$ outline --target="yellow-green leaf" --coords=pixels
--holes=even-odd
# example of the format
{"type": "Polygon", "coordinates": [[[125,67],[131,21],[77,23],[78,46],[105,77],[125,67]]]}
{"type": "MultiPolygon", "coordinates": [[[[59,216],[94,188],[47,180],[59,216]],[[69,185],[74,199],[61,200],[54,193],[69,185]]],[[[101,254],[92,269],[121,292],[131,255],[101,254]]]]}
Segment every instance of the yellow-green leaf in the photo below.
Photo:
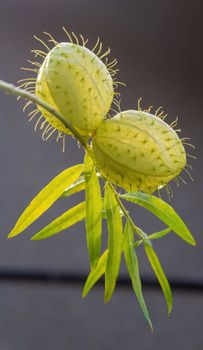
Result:
{"type": "MultiPolygon", "coordinates": [[[[71,195],[79,192],[85,190],[85,178],[83,175],[79,177],[78,180],[75,181],[72,185],[65,189],[64,194],[63,192],[62,197],[67,197],[71,195]]],[[[99,178],[102,176],[98,173],[96,173],[97,177],[99,178]]]]}
{"type": "Polygon", "coordinates": [[[152,240],[154,239],[158,239],[163,237],[169,233],[171,232],[171,228],[166,228],[166,229],[159,231],[155,233],[149,235],[148,238],[148,239],[152,240]]]}
{"type": "Polygon", "coordinates": [[[84,176],[80,176],[75,182],[66,189],[62,195],[62,197],[67,197],[71,195],[79,192],[85,189],[85,180],[84,176]]]}
{"type": "Polygon", "coordinates": [[[186,225],[172,207],[162,199],[155,196],[146,194],[141,192],[137,192],[133,193],[128,193],[120,196],[128,201],[136,203],[144,207],[150,211],[161,220],[168,226],[178,235],[187,242],[192,245],[196,244],[194,239],[186,225]]]}
{"type": "Polygon", "coordinates": [[[135,247],[133,248],[138,248],[143,242],[143,240],[139,240],[135,241],[133,245],[135,247]]]}
{"type": "Polygon", "coordinates": [[[106,250],[102,255],[98,261],[97,266],[92,270],[91,271],[86,281],[83,291],[82,296],[85,297],[96,283],[99,279],[105,272],[107,260],[108,254],[108,250],[106,250]]]}
{"type": "Polygon", "coordinates": [[[93,269],[97,264],[100,255],[101,249],[101,243],[102,221],[102,215],[103,203],[101,195],[101,191],[99,182],[94,165],[92,160],[88,154],[86,153],[84,165],[85,164],[84,170],[85,182],[85,188],[86,210],[86,230],[87,244],[90,261],[91,268],[93,269]]]}
{"type": "Polygon", "coordinates": [[[106,269],[105,276],[105,290],[104,301],[107,302],[109,301],[114,291],[120,267],[122,248],[123,244],[122,221],[120,210],[113,192],[108,183],[105,188],[105,192],[104,205],[106,212],[107,217],[108,235],[108,256],[106,269]]]}
{"type": "Polygon", "coordinates": [[[164,272],[159,260],[152,246],[150,246],[145,240],[144,242],[144,247],[150,263],[155,274],[159,282],[165,297],[166,302],[167,306],[168,313],[170,314],[170,313],[172,309],[172,295],[171,291],[170,286],[164,272]]]}
{"type": "Polygon", "coordinates": [[[133,289],[137,298],[144,315],[151,329],[152,329],[152,324],[151,322],[149,313],[143,297],[142,291],[142,287],[140,278],[138,262],[137,255],[134,248],[134,237],[132,228],[129,222],[127,221],[124,232],[124,254],[127,267],[132,283],[133,289]]]}
{"type": "Polygon", "coordinates": [[[80,221],[84,218],[86,213],[85,206],[85,202],[83,202],[70,209],[57,218],[32,237],[32,240],[41,240],[47,238],[56,234],[66,229],[71,226],[80,221]]]}
{"type": "Polygon", "coordinates": [[[65,170],[57,176],[45,187],[41,190],[37,196],[36,196],[25,210],[18,220],[15,226],[11,232],[8,237],[10,238],[15,236],[22,232],[45,212],[48,208],[52,206],[55,201],[59,198],[66,188],[76,181],[78,177],[79,177],[83,170],[83,164],[79,164],[65,170]]]}

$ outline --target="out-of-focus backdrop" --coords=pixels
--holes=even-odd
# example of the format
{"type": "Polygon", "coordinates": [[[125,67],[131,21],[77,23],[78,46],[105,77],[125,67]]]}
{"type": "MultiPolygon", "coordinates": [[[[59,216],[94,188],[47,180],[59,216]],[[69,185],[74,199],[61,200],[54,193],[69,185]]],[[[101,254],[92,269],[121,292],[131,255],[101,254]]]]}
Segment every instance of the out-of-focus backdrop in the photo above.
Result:
{"type": "MultiPolygon", "coordinates": [[[[49,31],[59,42],[66,39],[62,26],[77,34],[81,33],[89,39],[92,46],[99,35],[105,48],[112,47],[112,58],[118,58],[120,71],[118,80],[127,82],[127,88],[121,88],[122,98],[122,109],[136,108],[138,97],[143,96],[142,105],[146,107],[152,104],[156,108],[162,105],[168,116],[168,120],[172,121],[178,116],[183,136],[190,136],[196,148],[197,161],[189,161],[194,167],[193,176],[195,180],[193,183],[186,177],[188,184],[175,189],[172,204],[188,225],[197,240],[197,248],[191,247],[172,234],[155,243],[155,248],[169,278],[187,279],[199,281],[203,279],[202,180],[202,168],[201,155],[203,140],[202,89],[203,5],[202,1],[176,0],[144,0],[140,1],[98,0],[9,0],[0,2],[0,78],[10,82],[15,82],[26,75],[19,67],[27,65],[25,60],[33,58],[29,50],[41,47],[33,38],[33,33],[41,36],[43,31],[49,31]]],[[[82,286],[49,284],[8,283],[0,281],[0,350],[63,349],[95,349],[100,350],[123,349],[170,349],[201,350],[203,345],[202,325],[203,321],[203,294],[174,291],[174,308],[170,319],[167,315],[162,293],[157,290],[144,288],[144,294],[150,310],[155,328],[154,336],[151,335],[131,289],[117,288],[111,302],[107,306],[103,304],[103,288],[95,288],[85,300],[81,299],[82,286]]],[[[40,189],[62,170],[82,160],[83,152],[71,138],[66,141],[66,152],[62,154],[62,145],[56,143],[54,137],[45,143],[42,140],[40,131],[34,132],[34,122],[28,123],[26,114],[22,112],[22,103],[17,103],[15,98],[0,93],[0,234],[0,271],[8,270],[17,271],[21,269],[57,272],[88,273],[88,261],[84,225],[78,225],[52,238],[39,242],[31,242],[30,237],[41,227],[53,219],[60,213],[79,201],[82,195],[60,201],[55,205],[35,224],[23,234],[7,242],[7,234],[28,202],[38,193],[40,189]]],[[[133,215],[137,223],[150,233],[163,226],[144,210],[133,206],[133,215]]],[[[139,253],[141,276],[152,277],[152,272],[142,249],[139,253]]],[[[121,275],[126,276],[126,269],[122,266],[121,275]]]]}

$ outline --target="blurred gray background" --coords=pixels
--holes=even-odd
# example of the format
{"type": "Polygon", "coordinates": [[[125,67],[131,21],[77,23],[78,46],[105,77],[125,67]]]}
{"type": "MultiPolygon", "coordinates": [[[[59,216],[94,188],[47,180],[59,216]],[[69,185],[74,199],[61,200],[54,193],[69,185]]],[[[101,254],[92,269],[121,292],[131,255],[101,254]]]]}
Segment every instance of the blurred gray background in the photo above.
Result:
{"type": "MultiPolygon", "coordinates": [[[[143,108],[153,104],[155,108],[161,105],[169,116],[167,121],[173,121],[178,114],[183,136],[190,136],[196,147],[197,160],[189,163],[194,166],[193,176],[195,180],[174,190],[174,197],[172,204],[188,225],[197,240],[197,248],[191,247],[172,234],[155,243],[155,248],[169,278],[186,278],[192,280],[203,280],[202,195],[202,164],[201,160],[203,119],[202,110],[202,33],[203,2],[199,0],[144,0],[140,1],[120,0],[51,0],[0,0],[0,78],[13,83],[27,75],[19,68],[27,65],[25,60],[33,58],[28,50],[41,47],[33,38],[33,34],[42,35],[42,31],[48,31],[59,41],[65,41],[65,35],[62,30],[63,25],[68,29],[89,38],[92,46],[99,35],[105,47],[111,46],[112,58],[116,57],[119,61],[119,80],[127,82],[127,88],[121,88],[122,98],[122,109],[136,108],[138,97],[143,96],[143,108]]],[[[171,317],[167,317],[163,296],[158,290],[144,288],[144,294],[150,310],[155,329],[152,337],[131,289],[117,288],[111,302],[107,305],[103,305],[103,288],[95,288],[85,300],[81,299],[82,286],[6,283],[1,281],[0,286],[0,350],[65,349],[109,350],[114,349],[170,349],[201,350],[203,346],[202,324],[203,320],[203,294],[174,291],[174,307],[171,317]]],[[[34,122],[28,123],[26,113],[22,113],[22,103],[17,103],[15,98],[0,93],[0,182],[0,270],[10,269],[16,271],[20,269],[32,270],[89,273],[84,224],[78,225],[52,238],[39,242],[30,242],[30,236],[56,216],[82,199],[82,195],[59,201],[35,224],[23,234],[7,242],[6,237],[24,208],[40,189],[61,171],[83,159],[83,151],[78,148],[76,142],[70,139],[66,140],[66,152],[62,154],[62,146],[56,143],[54,137],[45,143],[42,141],[40,131],[34,132],[34,122]]],[[[138,207],[132,206],[132,214],[138,224],[150,233],[163,227],[154,217],[138,207]]],[[[146,277],[153,277],[152,272],[142,249],[139,254],[141,274],[146,277]]],[[[121,275],[126,276],[126,267],[122,266],[121,275]]]]}

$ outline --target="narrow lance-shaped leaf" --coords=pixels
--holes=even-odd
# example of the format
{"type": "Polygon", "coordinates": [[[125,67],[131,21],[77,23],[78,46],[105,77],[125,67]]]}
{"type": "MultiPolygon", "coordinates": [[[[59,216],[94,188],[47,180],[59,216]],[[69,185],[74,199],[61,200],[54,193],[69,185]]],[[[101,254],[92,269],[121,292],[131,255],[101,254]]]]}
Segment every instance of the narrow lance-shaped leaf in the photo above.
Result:
{"type": "Polygon", "coordinates": [[[80,221],[85,217],[86,213],[85,206],[85,202],[83,202],[70,209],[57,218],[32,237],[32,240],[41,240],[47,238],[56,234],[68,228],[76,223],[80,221]]]}
{"type": "Polygon", "coordinates": [[[169,233],[171,232],[171,228],[166,228],[166,229],[159,231],[149,235],[148,238],[148,239],[152,240],[154,239],[158,239],[163,237],[169,233]]]}
{"type": "Polygon", "coordinates": [[[170,286],[164,272],[159,260],[152,246],[150,246],[145,240],[144,243],[144,247],[150,263],[159,282],[165,297],[166,302],[167,306],[168,313],[170,314],[170,313],[172,309],[172,295],[171,291],[170,286]]]}
{"type": "MultiPolygon", "coordinates": [[[[79,177],[72,185],[65,189],[64,194],[63,192],[62,197],[67,197],[71,195],[79,192],[85,190],[85,178],[83,175],[79,177]]],[[[102,176],[98,173],[96,173],[96,174],[98,178],[102,176]]]]}
{"type": "Polygon", "coordinates": [[[41,190],[37,196],[36,196],[25,210],[18,220],[15,226],[9,235],[9,238],[13,237],[17,235],[23,231],[37,219],[59,198],[66,188],[72,184],[79,177],[83,170],[83,164],[79,164],[67,169],[62,172],[57,176],[45,187],[41,190]]]}
{"type": "Polygon", "coordinates": [[[129,222],[127,221],[124,232],[124,254],[127,267],[132,283],[133,289],[137,298],[144,315],[147,321],[151,328],[152,329],[153,328],[151,322],[149,313],[143,297],[142,291],[142,287],[139,273],[139,269],[137,255],[134,248],[134,237],[132,228],[129,222]]]}
{"type": "Polygon", "coordinates": [[[178,235],[187,242],[192,245],[196,244],[194,239],[184,222],[182,220],[172,207],[162,199],[152,195],[145,194],[141,192],[137,192],[133,193],[128,193],[120,196],[128,201],[136,203],[144,207],[150,211],[161,220],[168,226],[178,235]]]}
{"type": "Polygon", "coordinates": [[[80,176],[75,182],[66,189],[65,190],[63,194],[62,193],[62,197],[67,197],[71,195],[79,192],[85,189],[85,180],[84,176],[80,176]]]}
{"type": "Polygon", "coordinates": [[[102,218],[103,201],[102,201],[100,185],[92,159],[86,153],[84,165],[85,164],[84,170],[85,182],[85,188],[86,210],[86,228],[87,244],[90,260],[91,269],[95,267],[98,261],[100,255],[101,247],[102,218]]]}
{"type": "MultiPolygon", "coordinates": [[[[142,244],[144,239],[145,240],[151,245],[152,245],[152,244],[151,240],[158,239],[163,237],[169,233],[170,231],[171,233],[171,228],[166,228],[166,229],[159,231],[155,233],[149,235],[145,234],[146,236],[147,237],[141,240],[138,240],[134,242],[133,246],[136,248],[142,244]]],[[[143,230],[142,233],[144,233],[143,230]]]]}
{"type": "Polygon", "coordinates": [[[123,241],[122,224],[122,220],[119,207],[116,200],[115,196],[112,190],[108,184],[106,184],[105,189],[104,207],[105,207],[107,217],[108,235],[108,256],[106,269],[105,276],[105,290],[104,301],[107,302],[109,301],[114,291],[120,267],[122,249],[123,241]]]}
{"type": "Polygon", "coordinates": [[[85,297],[96,283],[103,274],[105,273],[107,260],[108,254],[108,250],[106,250],[102,255],[98,261],[97,266],[92,270],[91,271],[86,281],[83,291],[82,296],[85,297]]]}

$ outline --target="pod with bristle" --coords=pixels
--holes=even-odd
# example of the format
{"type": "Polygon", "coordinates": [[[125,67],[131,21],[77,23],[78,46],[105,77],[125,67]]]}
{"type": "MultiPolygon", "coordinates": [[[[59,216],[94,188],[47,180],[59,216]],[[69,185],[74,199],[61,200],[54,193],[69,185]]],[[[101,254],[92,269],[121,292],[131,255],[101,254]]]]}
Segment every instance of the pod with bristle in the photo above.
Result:
{"type": "MultiPolygon", "coordinates": [[[[43,59],[43,63],[28,61],[32,64],[32,68],[24,68],[24,70],[31,71],[38,74],[36,80],[33,78],[22,79],[20,86],[31,92],[35,92],[40,98],[49,104],[56,110],[62,113],[65,118],[73,126],[83,135],[90,135],[94,131],[110,110],[112,103],[116,103],[116,95],[113,90],[117,85],[115,78],[117,70],[113,67],[117,64],[116,60],[109,62],[108,57],[110,50],[103,52],[102,45],[99,39],[91,50],[86,47],[87,42],[81,34],[78,38],[74,33],[69,33],[64,29],[68,37],[69,42],[64,42],[58,43],[49,33],[43,33],[49,37],[48,44],[36,36],[35,37],[44,47],[46,52],[39,50],[32,50],[37,58],[43,59]],[[49,43],[50,41],[54,47],[50,50],[49,43]]],[[[39,106],[38,108],[47,122],[55,129],[68,134],[70,133],[59,120],[39,106]]],[[[26,104],[25,108],[29,107],[26,104]]]]}
{"type": "Polygon", "coordinates": [[[117,114],[114,118],[102,121],[98,127],[92,141],[92,144],[96,165],[100,172],[108,179],[115,184],[129,191],[135,191],[140,190],[147,193],[151,193],[165,186],[168,182],[174,178],[185,168],[186,162],[186,154],[183,144],[175,131],[163,120],[157,116],[143,111],[129,110],[117,114]]]}

